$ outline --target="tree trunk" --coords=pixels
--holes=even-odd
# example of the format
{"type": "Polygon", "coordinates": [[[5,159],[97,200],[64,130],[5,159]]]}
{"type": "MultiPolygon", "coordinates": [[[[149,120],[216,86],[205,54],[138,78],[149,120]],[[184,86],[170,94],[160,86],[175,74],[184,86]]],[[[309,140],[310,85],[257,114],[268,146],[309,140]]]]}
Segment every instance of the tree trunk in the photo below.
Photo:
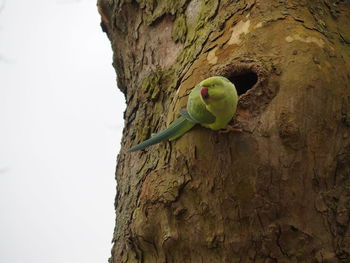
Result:
{"type": "Polygon", "coordinates": [[[102,19],[102,27],[108,34],[114,53],[114,65],[118,78],[118,86],[125,94],[127,105],[122,144],[117,166],[116,225],[114,235],[111,262],[177,263],[182,262],[350,262],[350,17],[350,1],[320,0],[311,1],[271,0],[100,0],[98,4],[102,19]],[[167,126],[186,104],[189,92],[200,80],[215,75],[225,76],[235,83],[240,99],[234,122],[243,131],[222,133],[198,126],[176,141],[162,143],[134,153],[126,153],[127,149],[167,126]]]}

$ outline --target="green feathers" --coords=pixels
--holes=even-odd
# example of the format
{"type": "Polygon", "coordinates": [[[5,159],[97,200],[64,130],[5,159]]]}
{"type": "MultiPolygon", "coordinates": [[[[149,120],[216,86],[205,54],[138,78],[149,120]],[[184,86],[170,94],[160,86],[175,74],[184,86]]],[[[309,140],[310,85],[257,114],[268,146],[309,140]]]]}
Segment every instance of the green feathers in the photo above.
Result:
{"type": "Polygon", "coordinates": [[[149,139],[144,141],[137,145],[129,149],[128,152],[131,152],[143,149],[147,147],[165,140],[172,140],[176,139],[181,136],[193,127],[196,123],[189,121],[183,117],[180,117],[171,123],[168,128],[156,134],[149,139]]]}
{"type": "Polygon", "coordinates": [[[194,125],[199,124],[213,130],[217,130],[225,128],[235,114],[238,100],[237,92],[234,85],[226,78],[219,76],[215,76],[204,80],[194,87],[189,96],[186,109],[181,109],[180,114],[181,116],[170,124],[168,128],[156,134],[149,139],[129,149],[128,152],[137,151],[166,140],[173,140],[179,138],[193,127],[194,125]]]}

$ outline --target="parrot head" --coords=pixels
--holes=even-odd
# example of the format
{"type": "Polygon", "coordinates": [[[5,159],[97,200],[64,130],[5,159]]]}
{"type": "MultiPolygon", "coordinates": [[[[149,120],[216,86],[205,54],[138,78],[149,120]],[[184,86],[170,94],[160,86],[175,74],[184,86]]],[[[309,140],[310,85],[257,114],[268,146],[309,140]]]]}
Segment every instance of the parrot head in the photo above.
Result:
{"type": "Polygon", "coordinates": [[[214,101],[216,101],[222,99],[225,95],[223,86],[219,84],[213,84],[206,86],[202,85],[200,90],[201,96],[204,102],[204,103],[209,104],[214,101]]]}

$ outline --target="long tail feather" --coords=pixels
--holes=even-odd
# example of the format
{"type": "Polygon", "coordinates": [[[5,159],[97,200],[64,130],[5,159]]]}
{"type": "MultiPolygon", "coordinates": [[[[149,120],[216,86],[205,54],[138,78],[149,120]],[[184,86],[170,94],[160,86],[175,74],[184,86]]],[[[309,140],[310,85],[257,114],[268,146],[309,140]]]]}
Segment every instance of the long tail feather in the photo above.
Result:
{"type": "Polygon", "coordinates": [[[181,116],[181,117],[172,122],[167,129],[161,131],[150,138],[131,148],[126,152],[131,152],[143,149],[147,147],[158,143],[165,140],[178,138],[181,136],[195,125],[195,123],[188,120],[181,116]]]}

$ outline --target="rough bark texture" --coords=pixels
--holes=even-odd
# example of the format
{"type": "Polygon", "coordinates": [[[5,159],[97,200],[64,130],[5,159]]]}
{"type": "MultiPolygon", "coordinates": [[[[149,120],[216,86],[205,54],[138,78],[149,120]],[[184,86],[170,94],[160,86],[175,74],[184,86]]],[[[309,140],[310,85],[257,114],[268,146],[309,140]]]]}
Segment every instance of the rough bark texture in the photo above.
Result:
{"type": "Polygon", "coordinates": [[[350,230],[349,225],[350,201],[350,1],[320,0],[310,1],[272,0],[100,0],[98,4],[102,19],[102,26],[111,40],[119,87],[125,95],[127,103],[123,141],[117,167],[116,225],[114,235],[111,262],[211,262],[350,262],[350,230]],[[201,80],[212,75],[222,75],[232,79],[241,94],[235,124],[242,128],[243,132],[218,133],[201,127],[195,128],[177,141],[163,143],[135,153],[126,153],[127,149],[168,125],[186,103],[188,92],[201,80]]]}

